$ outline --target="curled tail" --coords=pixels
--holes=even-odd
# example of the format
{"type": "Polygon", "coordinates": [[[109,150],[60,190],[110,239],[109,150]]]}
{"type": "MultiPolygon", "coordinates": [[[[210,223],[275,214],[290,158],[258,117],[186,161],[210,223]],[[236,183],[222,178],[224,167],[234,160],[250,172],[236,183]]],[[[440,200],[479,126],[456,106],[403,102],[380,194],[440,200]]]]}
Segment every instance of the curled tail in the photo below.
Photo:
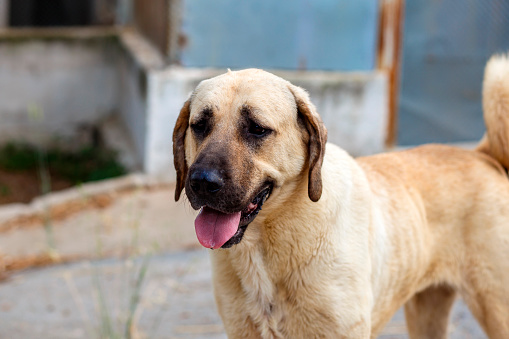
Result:
{"type": "Polygon", "coordinates": [[[477,148],[478,151],[486,153],[490,155],[503,165],[504,168],[509,169],[509,54],[507,55],[496,55],[490,58],[486,66],[485,71],[483,85],[483,104],[484,118],[487,131],[477,148]]]}

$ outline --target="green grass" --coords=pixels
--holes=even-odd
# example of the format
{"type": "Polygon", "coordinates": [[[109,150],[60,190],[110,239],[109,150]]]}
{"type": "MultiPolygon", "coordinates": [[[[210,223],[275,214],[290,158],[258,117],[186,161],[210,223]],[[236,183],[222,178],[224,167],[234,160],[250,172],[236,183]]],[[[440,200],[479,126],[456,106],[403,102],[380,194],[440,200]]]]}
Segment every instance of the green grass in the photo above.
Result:
{"type": "Polygon", "coordinates": [[[1,182],[0,183],[0,196],[8,196],[12,193],[11,192],[8,186],[5,184],[1,182]]]}
{"type": "Polygon", "coordinates": [[[44,162],[50,174],[59,176],[70,181],[75,184],[115,177],[125,174],[126,170],[116,159],[116,154],[111,151],[95,147],[86,147],[74,152],[66,151],[56,147],[45,150],[27,144],[17,143],[9,143],[0,147],[0,167],[10,171],[33,170],[37,170],[40,166],[40,157],[44,158],[44,162]]]}

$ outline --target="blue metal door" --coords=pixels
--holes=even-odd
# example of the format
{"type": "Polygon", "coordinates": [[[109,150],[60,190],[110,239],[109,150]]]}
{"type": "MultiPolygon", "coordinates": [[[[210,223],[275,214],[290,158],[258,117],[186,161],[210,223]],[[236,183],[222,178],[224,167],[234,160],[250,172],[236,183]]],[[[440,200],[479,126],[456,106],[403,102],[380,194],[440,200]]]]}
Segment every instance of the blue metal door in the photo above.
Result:
{"type": "Polygon", "coordinates": [[[479,140],[484,132],[482,113],[481,92],[484,67],[487,60],[492,54],[509,50],[509,0],[406,0],[403,46],[403,56],[398,128],[398,141],[400,145],[412,145],[430,142],[457,142],[479,140]]]}

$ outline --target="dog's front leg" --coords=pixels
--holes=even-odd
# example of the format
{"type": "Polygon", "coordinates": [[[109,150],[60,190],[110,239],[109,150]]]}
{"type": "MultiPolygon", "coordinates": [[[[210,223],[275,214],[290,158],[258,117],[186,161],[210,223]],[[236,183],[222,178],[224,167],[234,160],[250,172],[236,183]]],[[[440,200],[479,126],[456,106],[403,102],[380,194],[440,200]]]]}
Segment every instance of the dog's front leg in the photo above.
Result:
{"type": "Polygon", "coordinates": [[[214,294],[218,311],[222,320],[227,335],[229,339],[241,339],[245,338],[252,339],[260,339],[261,335],[256,325],[253,321],[246,307],[247,301],[239,278],[236,272],[232,268],[228,252],[223,250],[218,250],[211,254],[211,259],[213,270],[213,280],[214,294]]]}
{"type": "Polygon", "coordinates": [[[371,335],[371,318],[372,300],[368,283],[362,283],[366,279],[361,279],[354,273],[349,275],[342,270],[342,275],[348,279],[341,280],[319,277],[319,272],[314,272],[310,279],[303,280],[297,289],[279,289],[276,303],[278,307],[277,311],[282,313],[281,331],[289,338],[334,338],[357,339],[369,339],[371,335]]]}

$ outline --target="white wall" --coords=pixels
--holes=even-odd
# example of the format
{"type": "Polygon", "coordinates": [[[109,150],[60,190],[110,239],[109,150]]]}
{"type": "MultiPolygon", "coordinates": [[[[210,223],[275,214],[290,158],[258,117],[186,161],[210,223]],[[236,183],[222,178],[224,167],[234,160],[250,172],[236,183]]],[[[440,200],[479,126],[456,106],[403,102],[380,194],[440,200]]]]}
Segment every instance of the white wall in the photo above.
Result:
{"type": "Polygon", "coordinates": [[[388,119],[388,78],[385,72],[373,72],[346,73],[332,72],[276,72],[276,74],[307,90],[313,103],[314,103],[328,130],[328,141],[340,146],[355,156],[367,155],[384,151],[388,119]]]}
{"type": "MultiPolygon", "coordinates": [[[[26,38],[0,39],[0,143],[12,140],[21,140],[38,143],[51,141],[56,137],[69,137],[77,134],[81,126],[97,124],[115,113],[127,132],[126,142],[132,142],[137,161],[145,172],[174,179],[172,144],[173,128],[182,105],[199,82],[224,72],[223,70],[165,67],[161,57],[152,46],[135,34],[122,34],[120,38],[93,39],[71,38],[26,38]]],[[[383,151],[387,120],[387,75],[379,72],[351,73],[276,71],[276,74],[308,90],[313,101],[327,126],[329,141],[338,144],[354,155],[363,155],[383,151]]]]}
{"type": "Polygon", "coordinates": [[[183,104],[200,81],[216,75],[220,73],[219,71],[211,70],[181,69],[177,68],[170,68],[166,70],[151,72],[150,77],[148,94],[147,135],[146,154],[144,164],[146,172],[165,176],[174,179],[175,176],[173,164],[172,141],[172,134],[175,123],[183,104]]]}
{"type": "Polygon", "coordinates": [[[117,63],[120,55],[119,44],[112,39],[89,40],[73,39],[43,39],[10,38],[0,40],[0,142],[12,140],[20,140],[37,143],[50,141],[56,137],[66,138],[75,134],[83,126],[94,124],[117,110],[119,94],[117,63]]]}
{"type": "Polygon", "coordinates": [[[147,136],[147,92],[148,80],[147,73],[144,68],[140,65],[125,51],[118,61],[120,70],[119,75],[119,94],[118,111],[120,120],[129,134],[129,138],[132,143],[134,149],[136,161],[142,168],[146,152],[147,136]]]}

